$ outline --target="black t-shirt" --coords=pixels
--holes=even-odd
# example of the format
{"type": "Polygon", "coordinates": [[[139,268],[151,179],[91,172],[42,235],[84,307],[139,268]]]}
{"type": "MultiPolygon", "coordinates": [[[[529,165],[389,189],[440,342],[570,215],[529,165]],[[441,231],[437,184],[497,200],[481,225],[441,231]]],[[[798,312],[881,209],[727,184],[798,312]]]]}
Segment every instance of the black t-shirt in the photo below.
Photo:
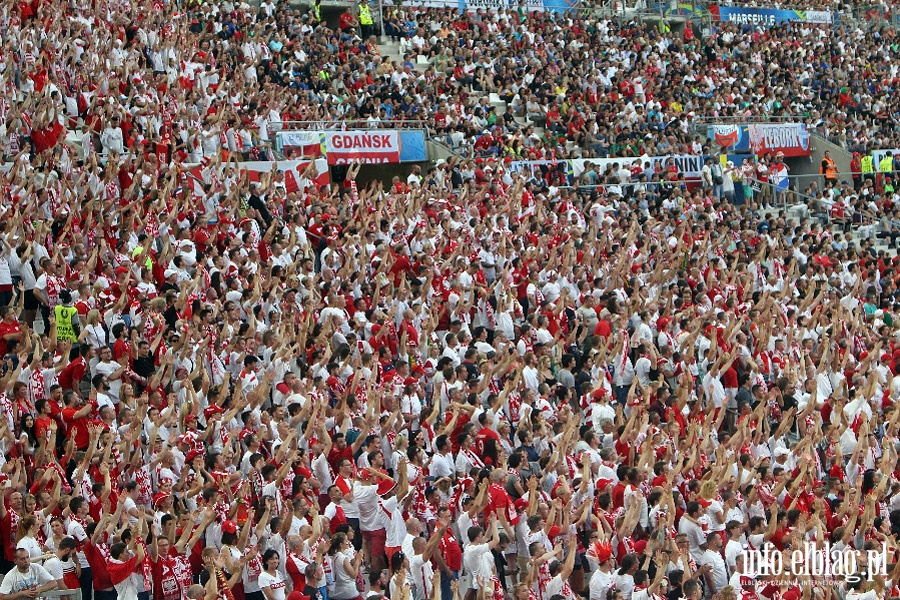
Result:
{"type": "Polygon", "coordinates": [[[491,550],[493,556],[496,569],[503,587],[505,591],[507,587],[505,575],[508,563],[503,552],[496,549],[491,550]]]}
{"type": "Polygon", "coordinates": [[[324,600],[324,596],[323,596],[318,588],[313,587],[309,585],[306,585],[302,593],[306,596],[312,600],[324,600]]]}

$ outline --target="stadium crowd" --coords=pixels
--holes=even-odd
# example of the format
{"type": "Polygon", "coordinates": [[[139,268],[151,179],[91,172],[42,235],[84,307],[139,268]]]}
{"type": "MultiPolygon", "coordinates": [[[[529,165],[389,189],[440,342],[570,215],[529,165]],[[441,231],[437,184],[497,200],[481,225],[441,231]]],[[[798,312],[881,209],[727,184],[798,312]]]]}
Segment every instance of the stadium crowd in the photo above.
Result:
{"type": "MultiPolygon", "coordinates": [[[[627,166],[585,175],[595,187],[582,194],[558,180],[509,171],[512,159],[608,156],[705,152],[695,116],[803,115],[813,126],[842,128],[863,150],[894,147],[893,32],[799,25],[752,29],[724,26],[707,41],[631,22],[533,13],[402,9],[384,27],[432,62],[393,65],[379,57],[369,24],[348,12],[334,32],[310,12],[264,0],[258,10],[230,1],[199,3],[37,0],[6,4],[1,14],[3,155],[13,164],[0,175],[0,372],[0,534],[2,541],[0,600],[34,598],[59,589],[79,590],[82,600],[523,599],[873,599],[899,596],[900,474],[897,467],[900,384],[897,259],[809,223],[761,215],[752,193],[737,207],[706,171],[699,186],[643,187],[627,166]],[[310,169],[292,190],[274,169],[255,183],[238,170],[240,160],[273,158],[272,135],[282,121],[424,120],[464,154],[387,186],[357,184],[360,165],[350,166],[344,185],[319,188],[310,169]],[[810,548],[852,558],[861,577],[780,576],[748,562],[759,552],[810,548]],[[204,165],[201,189],[185,180],[182,164],[204,165]],[[508,115],[490,110],[489,92],[509,102],[508,115]]],[[[859,177],[859,192],[880,210],[894,201],[887,177],[859,177]]]]}

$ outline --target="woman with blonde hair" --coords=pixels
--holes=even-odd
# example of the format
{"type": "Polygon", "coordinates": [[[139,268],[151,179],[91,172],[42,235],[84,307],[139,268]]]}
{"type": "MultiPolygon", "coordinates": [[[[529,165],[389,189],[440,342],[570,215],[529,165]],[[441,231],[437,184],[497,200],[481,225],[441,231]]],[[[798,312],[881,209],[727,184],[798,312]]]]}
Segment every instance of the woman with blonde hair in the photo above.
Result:
{"type": "Polygon", "coordinates": [[[720,600],[737,600],[735,589],[730,585],[722,588],[719,594],[720,600]]]}
{"type": "Polygon", "coordinates": [[[701,504],[706,510],[709,523],[709,531],[714,532],[719,532],[724,536],[726,526],[724,509],[722,503],[718,498],[718,488],[715,479],[706,479],[701,485],[699,493],[699,499],[701,504]]]}

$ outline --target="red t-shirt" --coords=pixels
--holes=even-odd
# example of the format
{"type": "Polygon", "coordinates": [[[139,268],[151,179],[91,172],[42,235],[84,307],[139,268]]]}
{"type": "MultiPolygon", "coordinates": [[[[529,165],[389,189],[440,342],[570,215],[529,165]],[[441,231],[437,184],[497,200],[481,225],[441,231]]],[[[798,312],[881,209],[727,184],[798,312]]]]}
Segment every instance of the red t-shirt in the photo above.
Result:
{"type": "Polygon", "coordinates": [[[0,356],[8,354],[8,343],[3,337],[8,334],[13,333],[17,333],[21,331],[21,324],[17,321],[11,321],[13,322],[0,321],[0,356]]]}
{"type": "Polygon", "coordinates": [[[339,29],[342,31],[352,26],[353,20],[354,19],[352,15],[345,12],[340,15],[339,20],[339,29]]]}
{"type": "Polygon", "coordinates": [[[307,563],[295,555],[289,554],[285,561],[285,568],[288,575],[291,579],[293,585],[292,590],[300,590],[304,589],[306,585],[305,568],[307,563]]]}
{"type": "MultiPolygon", "coordinates": [[[[338,527],[348,522],[343,509],[339,505],[335,505],[335,512],[333,516],[329,519],[330,529],[332,534],[336,534],[338,527]]],[[[328,510],[326,506],[326,511],[328,510]]]]}
{"type": "Polygon", "coordinates": [[[70,432],[74,436],[76,448],[83,449],[88,446],[90,439],[90,435],[87,428],[87,417],[75,418],[75,414],[80,410],[76,408],[63,408],[62,413],[63,419],[68,426],[70,432]]]}
{"type": "Polygon", "coordinates": [[[101,552],[91,541],[89,537],[85,542],[83,550],[91,568],[94,590],[106,590],[114,587],[107,568],[107,562],[106,553],[101,552]]]}
{"type": "Polygon", "coordinates": [[[493,514],[501,511],[505,511],[508,522],[513,525],[518,522],[518,515],[511,497],[504,488],[497,484],[492,484],[489,489],[489,502],[485,509],[485,520],[489,523],[489,517],[493,514]]]}
{"type": "Polygon", "coordinates": [[[118,338],[113,345],[113,360],[117,362],[121,356],[126,355],[130,355],[130,344],[118,338]]]}
{"type": "Polygon", "coordinates": [[[137,557],[134,556],[124,562],[119,562],[111,560],[107,563],[107,569],[111,582],[115,585],[124,581],[134,572],[137,565],[137,557]]]}
{"type": "Polygon", "coordinates": [[[190,585],[192,574],[188,559],[184,556],[177,554],[174,548],[170,548],[170,554],[166,557],[157,557],[156,562],[151,559],[152,575],[154,588],[153,593],[154,600],[181,600],[183,587],[185,582],[190,585]]]}
{"type": "Polygon", "coordinates": [[[52,417],[44,415],[40,415],[35,420],[35,435],[39,441],[45,440],[49,430],[53,421],[52,417]]]}
{"type": "Polygon", "coordinates": [[[335,446],[330,451],[327,458],[329,464],[333,470],[338,471],[338,465],[341,460],[345,459],[353,462],[353,454],[350,446],[345,446],[341,451],[335,446]]]}
{"type": "Polygon", "coordinates": [[[492,439],[499,442],[499,436],[495,430],[485,427],[477,432],[475,442],[476,452],[483,455],[485,447],[485,444],[488,439],[492,439]]]}
{"type": "Polygon", "coordinates": [[[462,552],[459,544],[448,529],[445,533],[439,545],[440,552],[448,568],[453,571],[460,571],[462,568],[462,552]]]}
{"type": "Polygon", "coordinates": [[[87,364],[84,358],[80,356],[69,363],[60,373],[58,377],[58,382],[63,390],[74,390],[78,385],[84,376],[87,370],[87,364]]]}

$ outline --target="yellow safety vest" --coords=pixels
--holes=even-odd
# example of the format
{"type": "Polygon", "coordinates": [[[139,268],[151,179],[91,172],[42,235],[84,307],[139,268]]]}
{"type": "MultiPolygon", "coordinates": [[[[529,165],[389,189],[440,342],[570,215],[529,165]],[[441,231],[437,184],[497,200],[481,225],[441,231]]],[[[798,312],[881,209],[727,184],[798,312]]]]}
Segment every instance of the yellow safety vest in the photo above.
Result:
{"type": "Polygon", "coordinates": [[[874,171],[873,156],[867,155],[862,158],[860,164],[862,173],[873,173],[874,171]]]}
{"type": "Polygon", "coordinates": [[[54,314],[56,323],[57,339],[61,341],[69,340],[73,342],[77,341],[78,337],[75,333],[73,322],[73,318],[78,312],[76,308],[59,305],[54,307],[54,314]]]}
{"type": "Polygon", "coordinates": [[[889,172],[893,170],[893,158],[889,156],[885,156],[885,157],[881,159],[879,167],[882,173],[889,172]]]}
{"type": "Polygon", "coordinates": [[[361,4],[359,8],[359,21],[361,25],[369,25],[373,24],[371,13],[368,4],[361,4]]]}
{"type": "Polygon", "coordinates": [[[321,11],[320,7],[317,3],[313,8],[314,12],[314,16],[317,21],[321,21],[321,11]]]}

